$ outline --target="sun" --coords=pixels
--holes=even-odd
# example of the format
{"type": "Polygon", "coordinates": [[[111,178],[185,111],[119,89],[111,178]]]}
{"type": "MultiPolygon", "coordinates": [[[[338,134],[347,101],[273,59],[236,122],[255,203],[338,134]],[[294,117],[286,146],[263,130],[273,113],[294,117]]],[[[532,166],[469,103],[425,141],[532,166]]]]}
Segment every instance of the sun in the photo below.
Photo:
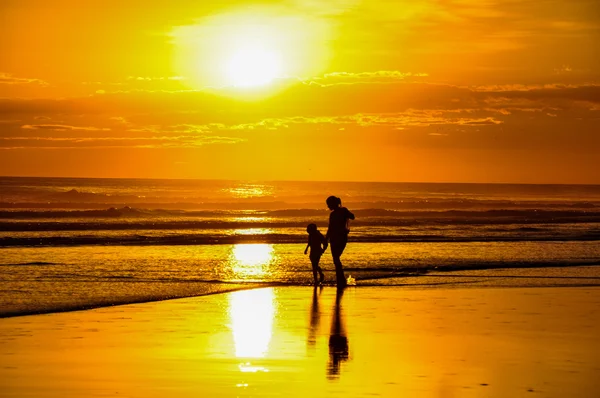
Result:
{"type": "Polygon", "coordinates": [[[274,95],[299,80],[321,75],[326,69],[330,59],[332,28],[328,19],[307,14],[296,14],[277,6],[258,5],[254,7],[233,8],[221,14],[216,14],[205,17],[190,25],[175,26],[169,35],[174,46],[173,57],[173,74],[182,77],[182,83],[194,90],[205,90],[224,95],[239,96],[246,99],[274,95]],[[245,88],[257,88],[251,90],[245,88]]]}
{"type": "Polygon", "coordinates": [[[266,49],[259,46],[249,46],[235,50],[227,61],[225,68],[225,76],[227,80],[231,85],[239,87],[253,87],[267,85],[277,78],[281,77],[282,69],[282,63],[281,58],[275,51],[266,49]]]}

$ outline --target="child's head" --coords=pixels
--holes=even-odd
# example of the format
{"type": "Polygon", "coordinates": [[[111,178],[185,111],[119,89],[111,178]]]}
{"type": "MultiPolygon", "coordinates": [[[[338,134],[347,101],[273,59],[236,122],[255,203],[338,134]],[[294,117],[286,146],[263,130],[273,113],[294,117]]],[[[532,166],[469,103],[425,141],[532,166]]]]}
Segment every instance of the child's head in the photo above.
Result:
{"type": "Polygon", "coordinates": [[[341,206],[341,199],[335,196],[331,196],[326,199],[326,203],[328,207],[330,210],[334,210],[336,208],[341,206]]]}
{"type": "Polygon", "coordinates": [[[309,234],[313,233],[317,231],[317,227],[316,224],[312,223],[307,226],[307,231],[309,234]]]}

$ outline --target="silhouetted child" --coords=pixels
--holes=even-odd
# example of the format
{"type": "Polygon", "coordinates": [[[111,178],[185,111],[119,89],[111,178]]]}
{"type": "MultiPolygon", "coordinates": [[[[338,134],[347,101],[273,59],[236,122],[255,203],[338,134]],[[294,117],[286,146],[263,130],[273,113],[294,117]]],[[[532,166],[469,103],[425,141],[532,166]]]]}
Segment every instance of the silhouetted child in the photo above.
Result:
{"type": "Polygon", "coordinates": [[[315,285],[322,283],[324,279],[324,275],[322,270],[319,266],[319,262],[322,255],[324,251],[326,242],[325,238],[319,230],[318,232],[317,226],[311,223],[307,227],[307,231],[309,235],[308,239],[308,243],[304,253],[306,255],[310,246],[310,253],[309,257],[311,261],[315,285]],[[317,277],[317,272],[319,275],[319,280],[317,277]]]}

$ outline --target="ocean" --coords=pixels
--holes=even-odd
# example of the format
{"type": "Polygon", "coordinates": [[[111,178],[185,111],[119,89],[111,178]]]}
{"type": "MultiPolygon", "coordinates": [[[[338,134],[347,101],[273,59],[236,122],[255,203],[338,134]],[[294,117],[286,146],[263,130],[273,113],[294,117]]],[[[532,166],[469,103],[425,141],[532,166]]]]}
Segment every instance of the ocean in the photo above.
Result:
{"type": "MultiPolygon", "coordinates": [[[[265,284],[303,285],[312,283],[311,263],[303,253],[307,241],[306,225],[313,222],[325,234],[329,214],[324,199],[335,194],[357,216],[351,225],[350,242],[342,258],[347,275],[352,275],[360,285],[427,286],[485,285],[489,280],[504,280],[503,286],[519,285],[554,286],[562,284],[600,285],[600,185],[537,185],[503,184],[320,182],[296,182],[0,177],[0,317],[87,308],[204,294],[265,284]]],[[[328,251],[321,260],[329,285],[334,281],[332,259],[328,251]]]]}

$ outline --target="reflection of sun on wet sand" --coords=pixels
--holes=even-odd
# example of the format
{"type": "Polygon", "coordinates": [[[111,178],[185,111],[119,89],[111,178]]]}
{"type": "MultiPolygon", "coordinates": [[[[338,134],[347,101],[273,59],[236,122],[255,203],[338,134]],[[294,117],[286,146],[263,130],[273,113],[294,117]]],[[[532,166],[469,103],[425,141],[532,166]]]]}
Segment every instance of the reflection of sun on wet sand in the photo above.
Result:
{"type": "Polygon", "coordinates": [[[192,298],[57,314],[0,319],[0,389],[3,397],[79,397],[97,395],[159,397],[305,396],[413,396],[417,397],[466,396],[520,397],[535,393],[549,397],[598,397],[600,385],[597,375],[600,368],[600,288],[411,289],[372,287],[348,288],[342,297],[333,288],[281,287],[260,289],[192,298]]]}

